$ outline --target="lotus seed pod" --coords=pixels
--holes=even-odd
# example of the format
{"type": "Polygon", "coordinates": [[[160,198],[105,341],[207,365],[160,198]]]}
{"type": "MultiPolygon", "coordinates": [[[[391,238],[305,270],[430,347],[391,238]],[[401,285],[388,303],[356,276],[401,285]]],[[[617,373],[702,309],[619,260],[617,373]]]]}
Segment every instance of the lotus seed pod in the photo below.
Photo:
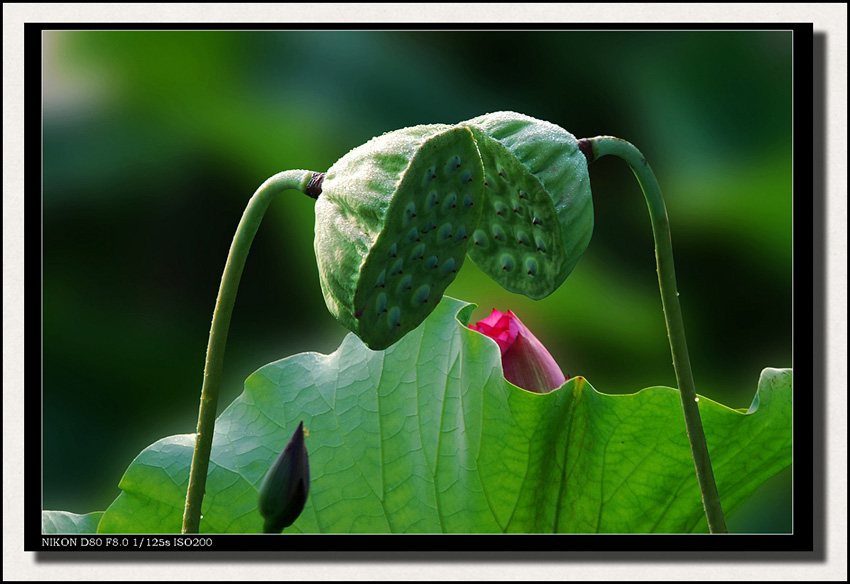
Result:
{"type": "Polygon", "coordinates": [[[484,177],[483,165],[470,130],[465,127],[442,125],[424,125],[394,131],[375,138],[351,151],[333,165],[326,174],[315,209],[316,217],[314,244],[322,289],[328,309],[342,324],[358,335],[365,344],[375,350],[384,349],[418,326],[433,310],[463,264],[470,239],[481,215],[484,177]]]}
{"type": "Polygon", "coordinates": [[[593,212],[587,162],[574,136],[556,125],[513,112],[497,112],[475,118],[462,124],[470,128],[477,143],[485,168],[485,188],[484,207],[478,228],[474,231],[468,253],[474,263],[509,291],[540,299],[554,292],[567,277],[588,245],[593,227],[593,212]]]}

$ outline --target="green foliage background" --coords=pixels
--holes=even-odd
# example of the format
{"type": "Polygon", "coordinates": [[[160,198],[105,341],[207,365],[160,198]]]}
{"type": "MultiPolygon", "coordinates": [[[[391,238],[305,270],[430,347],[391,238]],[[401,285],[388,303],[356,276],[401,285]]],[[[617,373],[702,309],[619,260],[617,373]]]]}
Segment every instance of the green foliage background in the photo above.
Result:
{"type": "MultiPolygon", "coordinates": [[[[44,333],[44,508],[84,513],[104,509],[118,493],[117,483],[132,458],[161,436],[194,431],[209,322],[228,246],[248,197],[268,176],[291,167],[323,171],[352,148],[385,131],[421,123],[454,123],[495,110],[513,110],[556,123],[580,138],[610,133],[640,147],[654,169],[668,204],[683,309],[698,392],[736,409],[749,407],[762,367],[791,367],[791,32],[382,32],[378,31],[190,32],[45,32],[44,92],[43,297],[44,333]]],[[[596,223],[589,249],[561,290],[539,302],[507,293],[467,262],[447,294],[478,305],[473,321],[496,309],[513,309],[544,343],[569,375],[584,375],[602,393],[629,393],[648,386],[675,385],[657,286],[652,241],[645,204],[628,167],[607,157],[590,166],[596,223]]],[[[274,202],[256,240],[241,285],[229,341],[221,410],[241,392],[244,379],[263,364],[302,351],[333,352],[347,332],[328,314],[321,296],[312,245],[313,202],[293,193],[274,202]]],[[[786,471],[766,485],[730,522],[730,528],[745,531],[790,530],[790,473],[786,471]]]]}

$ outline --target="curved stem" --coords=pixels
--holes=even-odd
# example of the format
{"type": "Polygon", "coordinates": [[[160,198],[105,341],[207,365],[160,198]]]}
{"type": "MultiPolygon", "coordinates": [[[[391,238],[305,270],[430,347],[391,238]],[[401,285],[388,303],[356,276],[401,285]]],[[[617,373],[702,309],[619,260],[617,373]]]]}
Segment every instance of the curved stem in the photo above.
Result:
{"type": "Polygon", "coordinates": [[[296,189],[314,198],[318,197],[323,174],[302,170],[290,170],[274,175],[262,184],[249,201],[234,236],[223,273],[214,311],[207,350],[195,445],[191,467],[182,527],[182,533],[199,533],[201,510],[209,464],[223,365],[223,359],[227,336],[238,287],[250,247],[264,215],[272,199],[281,192],[290,189],[296,189]]]}
{"type": "Polygon", "coordinates": [[[676,282],[668,217],[659,186],[653,172],[640,151],[627,141],[613,137],[601,136],[580,141],[580,146],[590,162],[597,158],[607,155],[617,155],[629,165],[636,177],[645,196],[650,216],[655,245],[658,279],[676,377],[679,388],[688,437],[710,533],[726,533],[726,525],[711,465],[704,432],[699,413],[698,403],[686,341],[676,282]]]}

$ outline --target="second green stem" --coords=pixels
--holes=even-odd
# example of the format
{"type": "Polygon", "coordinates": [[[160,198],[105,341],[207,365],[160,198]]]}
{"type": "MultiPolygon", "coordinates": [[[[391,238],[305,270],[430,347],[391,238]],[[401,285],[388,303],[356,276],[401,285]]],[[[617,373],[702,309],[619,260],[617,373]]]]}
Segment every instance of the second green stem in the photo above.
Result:
{"type": "Polygon", "coordinates": [[[688,437],[710,533],[727,533],[725,521],[711,465],[704,432],[699,413],[698,402],[686,341],[676,281],[668,216],[661,192],[653,172],[641,152],[627,141],[609,136],[601,136],[580,141],[590,145],[590,149],[583,148],[589,162],[606,155],[615,155],[622,159],[630,166],[644,193],[649,211],[655,244],[656,259],[659,284],[675,372],[680,393],[688,437]]]}
{"type": "Polygon", "coordinates": [[[321,177],[320,173],[302,170],[292,170],[279,173],[266,180],[250,199],[235,233],[223,273],[213,316],[207,351],[195,445],[191,466],[181,533],[199,533],[202,506],[211,452],[226,341],[239,283],[251,245],[264,215],[274,197],[287,189],[296,189],[316,199],[320,190],[316,183],[321,177]]]}

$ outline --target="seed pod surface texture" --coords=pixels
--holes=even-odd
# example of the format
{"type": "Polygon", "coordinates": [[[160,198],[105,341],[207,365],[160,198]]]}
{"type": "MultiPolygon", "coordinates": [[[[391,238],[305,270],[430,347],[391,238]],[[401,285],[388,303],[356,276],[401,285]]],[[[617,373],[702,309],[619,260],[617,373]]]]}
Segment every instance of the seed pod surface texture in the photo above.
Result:
{"type": "Polygon", "coordinates": [[[485,167],[485,184],[484,209],[477,229],[473,233],[468,255],[475,264],[509,291],[540,299],[554,292],[567,277],[588,245],[593,230],[593,212],[587,162],[574,136],[556,125],[514,112],[495,112],[462,123],[472,130],[485,167]]]}
{"type": "Polygon", "coordinates": [[[463,264],[472,235],[481,217],[484,177],[483,165],[470,128],[444,125],[424,125],[399,130],[382,135],[351,151],[333,165],[326,174],[315,209],[316,217],[314,245],[322,290],[329,310],[343,325],[357,334],[366,345],[375,350],[384,349],[418,326],[433,310],[463,264]]]}

